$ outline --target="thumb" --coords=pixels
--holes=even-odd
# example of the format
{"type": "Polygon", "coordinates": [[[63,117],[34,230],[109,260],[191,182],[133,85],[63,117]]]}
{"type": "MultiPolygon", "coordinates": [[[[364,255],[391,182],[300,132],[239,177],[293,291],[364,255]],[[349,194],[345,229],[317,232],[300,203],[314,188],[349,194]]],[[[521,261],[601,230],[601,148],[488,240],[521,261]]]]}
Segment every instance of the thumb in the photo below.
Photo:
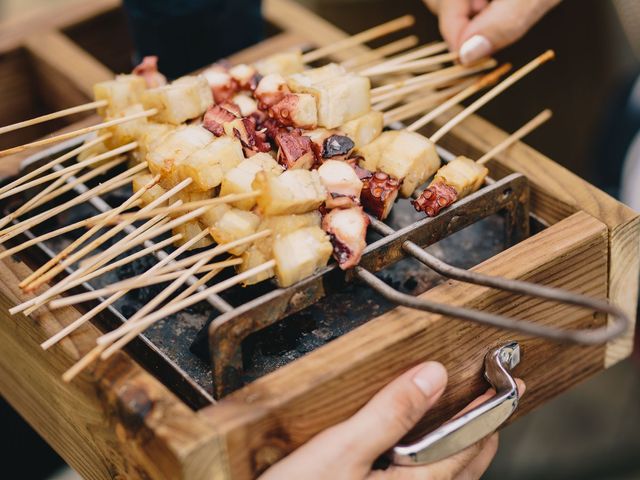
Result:
{"type": "Polygon", "coordinates": [[[351,418],[335,427],[340,433],[334,438],[341,438],[353,453],[355,461],[368,466],[379,456],[400,440],[417,423],[439,398],[446,387],[447,375],[445,368],[438,362],[427,362],[412,369],[389,384],[377,394],[359,411],[351,418]]]}
{"type": "Polygon", "coordinates": [[[481,59],[513,43],[519,39],[552,8],[560,2],[560,0],[494,0],[476,16],[470,22],[462,33],[460,39],[460,59],[463,64],[469,64],[481,59]]]}

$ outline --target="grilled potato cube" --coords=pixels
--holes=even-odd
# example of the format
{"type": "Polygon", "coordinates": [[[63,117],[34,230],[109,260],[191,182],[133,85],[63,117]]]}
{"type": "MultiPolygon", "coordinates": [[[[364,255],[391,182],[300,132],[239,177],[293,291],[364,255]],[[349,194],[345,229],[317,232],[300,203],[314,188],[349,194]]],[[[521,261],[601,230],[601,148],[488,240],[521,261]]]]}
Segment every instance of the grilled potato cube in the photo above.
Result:
{"type": "Polygon", "coordinates": [[[228,211],[231,210],[232,207],[225,203],[221,204],[214,205],[210,208],[202,215],[199,217],[199,221],[207,228],[212,228],[219,219],[228,211]]]}
{"type": "Polygon", "coordinates": [[[257,203],[260,210],[264,215],[277,215],[307,213],[320,207],[326,198],[327,191],[322,184],[318,172],[300,169],[286,171],[279,176],[271,175],[265,172],[258,173],[253,182],[253,189],[262,191],[257,198],[257,203]]]}
{"type": "MultiPolygon", "coordinates": [[[[265,263],[271,259],[258,249],[256,245],[251,245],[242,255],[242,263],[237,268],[237,273],[242,273],[265,263]]],[[[242,285],[246,286],[256,284],[275,276],[275,269],[268,269],[244,281],[242,285]]]]}
{"type": "MultiPolygon", "coordinates": [[[[172,229],[172,235],[182,234],[182,238],[174,243],[178,247],[183,245],[206,230],[200,223],[198,220],[191,220],[180,225],[172,229]]],[[[207,234],[188,249],[191,250],[208,247],[213,244],[212,239],[207,234]]]]}
{"type": "Polygon", "coordinates": [[[291,75],[287,80],[289,87],[293,92],[300,93],[310,93],[305,90],[324,81],[344,76],[348,73],[345,68],[335,63],[331,63],[321,67],[307,70],[297,74],[291,75]]]}
{"type": "Polygon", "coordinates": [[[281,287],[287,287],[313,274],[317,269],[327,265],[333,250],[332,245],[327,234],[320,227],[307,227],[287,234],[275,239],[273,249],[274,258],[276,262],[276,274],[278,282],[281,287]]]}
{"type": "MultiPolygon", "coordinates": [[[[264,153],[259,153],[239,163],[238,166],[228,171],[222,181],[220,195],[221,196],[237,193],[245,193],[253,191],[252,184],[257,173],[266,171],[274,175],[280,174],[284,169],[268,154],[264,153]]],[[[233,206],[245,210],[251,209],[257,203],[255,198],[233,202],[233,206]]]]}
{"type": "Polygon", "coordinates": [[[225,174],[244,160],[242,145],[237,138],[225,137],[214,138],[208,145],[176,163],[176,171],[178,179],[181,181],[187,178],[193,178],[193,183],[188,187],[192,190],[201,191],[208,191],[220,185],[225,174]]]}
{"type": "MultiPolygon", "coordinates": [[[[257,241],[242,254],[243,262],[238,268],[238,272],[243,272],[264,263],[273,258],[273,243],[275,239],[303,228],[315,226],[320,227],[322,218],[319,211],[315,211],[304,214],[271,216],[264,218],[257,229],[258,232],[268,229],[272,231],[271,235],[257,241]]],[[[245,285],[255,284],[274,276],[275,272],[272,268],[244,282],[245,285]]]]}
{"type": "Polygon", "coordinates": [[[343,75],[343,76],[326,80],[308,87],[300,88],[303,92],[311,94],[315,97],[318,113],[318,126],[330,129],[336,128],[349,121],[370,112],[370,82],[368,78],[355,75],[343,75]]]}
{"type": "Polygon", "coordinates": [[[176,169],[176,165],[192,154],[206,146],[213,141],[214,135],[207,130],[199,126],[194,125],[184,127],[174,130],[164,137],[160,143],[152,150],[148,153],[147,158],[150,171],[154,174],[161,174],[161,182],[162,187],[168,189],[178,184],[181,180],[176,169]]]}
{"type": "Polygon", "coordinates": [[[368,144],[381,135],[384,125],[384,116],[382,112],[373,110],[346,123],[339,127],[339,130],[352,139],[355,144],[355,148],[361,148],[368,144]]]}
{"type": "MultiPolygon", "coordinates": [[[[105,141],[105,145],[110,149],[116,148],[137,140],[145,130],[145,127],[148,123],[148,119],[145,117],[128,121],[124,123],[112,126],[104,129],[113,135],[105,141]]],[[[144,111],[144,107],[138,103],[126,107],[113,117],[118,118],[140,113],[144,111]]]]}
{"type": "MultiPolygon", "coordinates": [[[[143,207],[151,203],[167,192],[167,191],[157,184],[148,189],[142,195],[140,199],[143,207]]],[[[153,181],[154,175],[142,172],[133,177],[132,185],[134,194],[140,190],[146,185],[153,181]]],[[[156,206],[157,209],[168,205],[168,201],[164,201],[156,206]]]]}
{"type": "Polygon", "coordinates": [[[464,156],[459,156],[449,163],[439,169],[434,178],[434,182],[439,181],[443,182],[455,189],[458,195],[458,200],[478,190],[481,186],[489,172],[487,168],[464,156]]]}
{"type": "Polygon", "coordinates": [[[142,77],[135,75],[118,75],[115,80],[106,81],[95,84],[93,88],[94,96],[95,100],[106,100],[109,105],[98,109],[98,114],[104,117],[110,117],[118,114],[130,105],[140,102],[143,94],[146,89],[146,85],[145,81],[142,77]]]}
{"type": "Polygon", "coordinates": [[[169,133],[176,129],[174,126],[152,122],[148,122],[141,126],[138,139],[138,148],[134,150],[134,154],[140,162],[147,161],[147,156],[149,152],[157,147],[169,133]]]}
{"type": "MultiPolygon", "coordinates": [[[[225,244],[245,237],[255,233],[260,223],[260,217],[251,212],[235,208],[231,208],[220,217],[209,229],[211,235],[218,244],[225,244]]],[[[235,255],[240,255],[251,245],[248,243],[229,250],[229,252],[235,255]]]]}
{"type": "Polygon", "coordinates": [[[240,109],[242,117],[247,117],[254,113],[258,110],[258,106],[256,101],[250,96],[246,94],[237,94],[232,98],[232,102],[236,104],[240,109]]]}
{"type": "Polygon", "coordinates": [[[178,125],[186,121],[203,115],[213,102],[211,90],[205,78],[201,76],[191,77],[181,78],[168,85],[147,90],[142,94],[142,103],[146,109],[156,108],[159,112],[152,118],[156,121],[178,125]]]}
{"type": "Polygon", "coordinates": [[[265,76],[271,74],[289,75],[298,73],[303,71],[305,67],[302,57],[302,53],[300,49],[289,52],[283,52],[272,55],[254,63],[254,66],[261,76],[265,76]]]}
{"type": "Polygon", "coordinates": [[[427,138],[417,133],[405,131],[388,131],[382,133],[380,137],[364,147],[358,152],[365,157],[360,166],[371,171],[381,171],[403,181],[400,193],[405,197],[410,197],[414,190],[434,175],[440,166],[440,160],[434,144],[427,138]]]}

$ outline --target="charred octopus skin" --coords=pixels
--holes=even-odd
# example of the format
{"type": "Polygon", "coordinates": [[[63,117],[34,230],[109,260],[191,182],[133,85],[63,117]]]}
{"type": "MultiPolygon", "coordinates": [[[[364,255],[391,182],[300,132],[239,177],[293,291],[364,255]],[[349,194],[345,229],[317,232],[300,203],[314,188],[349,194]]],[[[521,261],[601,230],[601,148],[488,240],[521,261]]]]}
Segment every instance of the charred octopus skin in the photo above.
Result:
{"type": "Polygon", "coordinates": [[[394,203],[397,198],[401,184],[399,180],[383,172],[377,172],[361,178],[363,182],[363,187],[360,199],[362,204],[366,210],[380,220],[386,219],[390,213],[394,203]]]}
{"type": "Polygon", "coordinates": [[[324,216],[322,224],[324,231],[329,235],[333,248],[333,255],[342,270],[346,270],[355,266],[358,264],[366,247],[366,233],[369,223],[369,219],[364,213],[362,207],[354,207],[347,209],[336,209],[332,210],[324,216]]]}
{"type": "Polygon", "coordinates": [[[355,147],[355,143],[349,137],[342,135],[332,135],[323,141],[323,148],[322,157],[325,159],[336,159],[340,157],[347,157],[355,147]]]}
{"type": "Polygon", "coordinates": [[[458,196],[456,190],[452,187],[443,182],[435,182],[421,193],[422,194],[415,200],[412,203],[415,209],[420,212],[424,212],[427,216],[432,217],[437,216],[443,208],[445,208],[455,202],[458,196]]]}

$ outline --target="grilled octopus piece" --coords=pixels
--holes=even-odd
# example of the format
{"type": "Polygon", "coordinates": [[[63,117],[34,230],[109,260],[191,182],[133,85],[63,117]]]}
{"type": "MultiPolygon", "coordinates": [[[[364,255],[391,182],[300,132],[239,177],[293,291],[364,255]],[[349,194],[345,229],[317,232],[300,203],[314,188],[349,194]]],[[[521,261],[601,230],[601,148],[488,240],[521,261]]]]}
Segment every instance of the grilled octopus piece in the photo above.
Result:
{"type": "Polygon", "coordinates": [[[424,212],[427,216],[432,217],[437,216],[442,209],[454,203],[457,198],[457,193],[455,189],[443,182],[434,182],[426,189],[422,193],[416,200],[412,201],[412,204],[417,211],[424,212]]]}
{"type": "Polygon", "coordinates": [[[218,137],[225,135],[224,124],[233,121],[240,117],[240,111],[238,106],[230,102],[226,102],[219,105],[214,105],[209,108],[205,114],[203,120],[203,127],[211,132],[218,137]]]}
{"type": "Polygon", "coordinates": [[[251,91],[255,90],[262,77],[258,73],[254,67],[245,64],[241,64],[230,68],[229,73],[238,86],[239,90],[251,91]]]}
{"type": "Polygon", "coordinates": [[[281,101],[286,95],[291,93],[285,79],[280,74],[270,74],[262,78],[258,84],[254,92],[254,96],[258,101],[258,105],[261,110],[267,110],[281,101]]]}
{"type": "Polygon", "coordinates": [[[252,117],[247,117],[242,119],[240,123],[234,125],[233,130],[234,134],[241,142],[244,150],[245,156],[250,157],[256,153],[262,152],[265,153],[271,151],[271,144],[269,143],[265,130],[256,130],[256,120],[252,117]]]}
{"type": "Polygon", "coordinates": [[[362,182],[350,164],[346,162],[337,160],[327,160],[318,168],[318,172],[321,182],[329,194],[325,203],[328,209],[339,208],[348,208],[360,205],[360,197],[363,186],[362,182]]]}
{"type": "Polygon", "coordinates": [[[240,89],[238,82],[232,77],[225,65],[221,64],[216,64],[203,72],[204,77],[206,78],[211,88],[215,103],[220,104],[231,100],[240,89]]]}
{"type": "Polygon", "coordinates": [[[383,172],[371,173],[359,167],[357,167],[363,183],[363,189],[361,195],[361,202],[367,212],[382,220],[386,219],[390,213],[394,203],[397,198],[401,184],[399,180],[383,172]]]}
{"type": "Polygon", "coordinates": [[[145,56],[139,65],[134,68],[132,73],[144,78],[147,88],[154,88],[166,85],[167,81],[166,77],[158,71],[158,56],[145,56]]]}
{"type": "Polygon", "coordinates": [[[333,255],[341,269],[345,270],[356,266],[359,262],[366,247],[366,233],[369,223],[369,219],[364,213],[362,207],[355,207],[347,209],[334,209],[324,216],[322,224],[324,230],[329,234],[333,247],[333,255]]]}
{"type": "Polygon", "coordinates": [[[296,132],[283,132],[277,134],[275,138],[276,143],[279,148],[277,161],[287,169],[301,168],[306,169],[311,169],[315,162],[315,156],[312,147],[312,143],[309,137],[301,135],[296,132]]]}

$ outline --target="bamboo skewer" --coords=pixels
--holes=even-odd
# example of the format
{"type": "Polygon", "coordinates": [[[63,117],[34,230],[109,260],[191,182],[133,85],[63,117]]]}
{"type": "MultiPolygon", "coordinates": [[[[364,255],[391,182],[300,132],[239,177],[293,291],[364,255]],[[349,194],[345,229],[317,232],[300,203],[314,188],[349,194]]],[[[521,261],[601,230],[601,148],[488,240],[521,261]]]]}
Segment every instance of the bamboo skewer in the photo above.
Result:
{"type": "Polygon", "coordinates": [[[154,108],[108,121],[95,125],[87,127],[71,132],[65,133],[39,140],[19,146],[0,151],[0,157],[3,157],[24,151],[28,149],[47,145],[76,137],[82,135],[138,119],[152,116],[158,113],[157,109],[154,108]]]}
{"type": "Polygon", "coordinates": [[[371,67],[372,68],[385,67],[404,63],[424,58],[444,52],[448,49],[446,42],[437,42],[420,47],[412,51],[389,59],[383,62],[371,67]]]}
{"type": "Polygon", "coordinates": [[[454,106],[482,90],[494,84],[505,74],[511,69],[511,64],[506,64],[484,76],[473,84],[440,105],[417,120],[407,127],[407,131],[415,131],[423,127],[454,106]]]}
{"type": "Polygon", "coordinates": [[[26,316],[30,314],[52,297],[84,282],[84,276],[89,274],[101,267],[120,254],[138,244],[129,246],[129,242],[133,242],[132,238],[139,235],[144,232],[153,234],[167,224],[167,219],[159,216],[150,220],[138,228],[124,239],[120,242],[93,258],[91,263],[82,266],[40,295],[34,298],[12,308],[8,311],[12,314],[24,311],[26,316]]]}
{"type": "Polygon", "coordinates": [[[382,24],[332,44],[314,50],[303,55],[303,63],[310,63],[333,54],[339,51],[354,47],[389,34],[412,26],[415,22],[415,18],[411,15],[406,15],[396,19],[382,24]]]}
{"type": "Polygon", "coordinates": [[[6,133],[55,119],[107,106],[108,102],[105,100],[100,100],[65,109],[52,113],[44,115],[24,121],[12,124],[4,127],[0,127],[0,135],[6,133]]]}
{"type": "Polygon", "coordinates": [[[118,223],[124,221],[134,221],[152,217],[158,214],[173,214],[184,211],[188,211],[205,206],[210,207],[219,204],[226,203],[230,203],[247,199],[254,198],[260,194],[260,191],[254,191],[245,193],[229,194],[224,196],[208,199],[185,203],[178,207],[162,207],[147,211],[141,211],[119,215],[110,219],[108,223],[118,223]]]}
{"type": "Polygon", "coordinates": [[[81,169],[101,161],[109,159],[137,148],[137,142],[133,142],[109,151],[89,158],[81,162],[75,163],[65,168],[61,169],[18,186],[0,195],[0,200],[15,194],[64,175],[70,171],[76,172],[81,169]]]}
{"type": "Polygon", "coordinates": [[[50,169],[70,159],[100,143],[110,138],[113,134],[107,133],[83,144],[38,168],[25,174],[1,188],[0,189],[0,194],[4,193],[50,169]]]}
{"type": "Polygon", "coordinates": [[[454,82],[458,80],[489,69],[490,62],[478,68],[469,69],[463,73],[461,72],[443,76],[439,75],[431,80],[404,86],[381,94],[375,97],[375,102],[378,102],[390,99],[406,97],[408,94],[422,90],[438,88],[451,85],[454,82]]]}
{"type": "Polygon", "coordinates": [[[20,283],[20,287],[28,291],[32,291],[55,276],[66,268],[96,249],[105,242],[116,235],[131,223],[122,223],[112,228],[77,251],[80,246],[92,237],[107,224],[111,220],[127,209],[159,181],[160,177],[158,174],[152,181],[148,183],[117,207],[112,210],[109,215],[99,220],[98,222],[33,273],[20,283]]]}
{"type": "Polygon", "coordinates": [[[39,243],[80,228],[88,226],[90,220],[92,222],[104,217],[110,212],[104,212],[84,220],[79,221],[72,224],[41,235],[32,239],[26,241],[15,247],[0,252],[0,260],[8,256],[13,255],[30,247],[39,243]]]}
{"type": "Polygon", "coordinates": [[[52,209],[30,218],[0,232],[3,236],[0,239],[1,244],[36,225],[41,223],[76,205],[84,202],[90,198],[111,191],[131,182],[131,176],[146,168],[146,165],[140,164],[109,180],[66,202],[52,209]]]}
{"type": "Polygon", "coordinates": [[[450,52],[447,53],[409,62],[378,67],[379,66],[373,67],[360,71],[359,74],[365,76],[379,76],[383,75],[421,71],[428,68],[457,60],[458,56],[458,52],[450,52]]]}
{"type": "Polygon", "coordinates": [[[2,228],[12,221],[55,198],[92,179],[121,164],[126,161],[126,157],[118,157],[112,161],[93,169],[84,175],[70,182],[66,183],[76,172],[69,172],[56,180],[16,210],[0,220],[0,228],[2,228]]]}
{"type": "Polygon", "coordinates": [[[484,154],[481,158],[476,161],[477,164],[485,164],[493,158],[506,150],[514,144],[531,133],[533,131],[546,122],[552,117],[552,110],[546,109],[515,132],[510,135],[504,140],[494,147],[488,152],[484,154]]]}
{"type": "Polygon", "coordinates": [[[345,61],[340,64],[344,67],[351,70],[359,68],[363,68],[386,57],[411,48],[418,44],[419,40],[417,36],[411,35],[390,43],[379,48],[369,51],[345,61]]]}
{"type": "MultiPolygon", "coordinates": [[[[240,239],[218,245],[212,249],[200,253],[179,261],[155,271],[156,276],[170,275],[177,271],[188,267],[204,258],[209,258],[209,255],[217,256],[227,252],[232,249],[271,235],[271,231],[267,229],[240,239]]],[[[63,298],[54,300],[49,303],[50,308],[55,309],[103,297],[108,294],[126,290],[128,291],[132,289],[147,285],[146,277],[142,278],[140,275],[136,277],[120,281],[97,290],[63,298]]],[[[199,241],[208,232],[204,231],[197,237],[199,241]]],[[[88,280],[85,276],[83,282],[88,280]]],[[[156,283],[156,279],[150,281],[156,283]]]]}
{"type": "MultiPolygon", "coordinates": [[[[12,314],[24,311],[28,314],[52,297],[84,282],[84,276],[89,274],[101,267],[123,252],[167,231],[195,217],[192,212],[167,223],[168,219],[161,215],[156,216],[128,234],[124,238],[95,257],[92,263],[82,266],[60,282],[36,298],[29,300],[8,310],[12,314]],[[153,229],[156,223],[161,224],[153,229]]],[[[166,192],[144,208],[152,209],[189,185],[193,180],[186,179],[171,190],[166,192]]],[[[173,204],[179,206],[183,202],[179,200],[173,204]]]]}
{"type": "Polygon", "coordinates": [[[432,136],[431,140],[436,143],[453,128],[468,117],[501,93],[533,71],[545,63],[555,58],[555,54],[551,49],[544,53],[514,73],[473,103],[451,119],[432,136]]]}
{"type": "MultiPolygon", "coordinates": [[[[113,168],[127,161],[127,157],[121,156],[122,157],[117,157],[113,160],[92,169],[83,175],[68,182],[63,186],[45,195],[41,196],[39,194],[34,197],[34,199],[38,199],[35,203],[33,209],[73,189],[79,185],[83,185],[87,182],[107,172],[113,168]]],[[[64,178],[65,181],[73,177],[73,172],[71,175],[58,178],[60,180],[64,178]]],[[[52,185],[57,182],[58,181],[52,183],[52,185]]],[[[47,190],[46,188],[43,192],[47,190]]]]}
{"type": "MultiPolygon", "coordinates": [[[[53,300],[48,304],[49,308],[53,310],[67,306],[80,304],[126,290],[127,292],[137,289],[164,283],[168,281],[174,280],[183,274],[189,267],[186,269],[166,271],[166,267],[154,273],[153,278],[133,278],[117,282],[102,288],[80,294],[53,300]]],[[[201,266],[193,272],[194,274],[207,273],[218,266],[201,266]]],[[[227,266],[233,266],[242,263],[242,259],[237,258],[220,262],[227,266]]],[[[203,258],[193,263],[201,262],[203,258]]],[[[211,254],[207,252],[206,258],[211,254]]]]}
{"type": "MultiPolygon", "coordinates": [[[[140,319],[136,323],[136,328],[127,334],[124,338],[112,347],[109,354],[105,351],[105,359],[125,344],[154,323],[174,313],[176,313],[204,299],[209,295],[219,293],[240,283],[264,271],[274,268],[276,264],[275,260],[271,260],[260,265],[219,283],[202,291],[176,302],[172,302],[164,307],[140,319]]],[[[98,347],[105,348],[99,345],[98,347]]]]}
{"type": "MultiPolygon", "coordinates": [[[[105,300],[52,337],[48,341],[43,344],[48,348],[56,343],[71,333],[126,294],[130,290],[120,290],[105,300]]],[[[162,269],[166,265],[172,261],[178,256],[186,251],[204,236],[199,235],[188,241],[147,270],[136,278],[141,279],[146,278],[162,269]]]]}
{"type": "Polygon", "coordinates": [[[97,339],[97,343],[104,346],[108,345],[115,340],[131,331],[136,329],[136,322],[141,318],[152,312],[152,310],[162,304],[169,296],[186,283],[187,279],[195,274],[201,268],[210,261],[211,257],[205,257],[198,261],[191,267],[181,272],[175,272],[180,275],[169,285],[165,289],[152,299],[131,317],[120,327],[114,331],[106,334],[97,339]]]}
{"type": "Polygon", "coordinates": [[[419,85],[423,86],[430,85],[434,86],[443,84],[447,82],[462,78],[496,67],[497,63],[494,59],[488,59],[469,67],[465,66],[455,65],[435,72],[431,72],[377,87],[371,90],[372,101],[376,102],[385,99],[387,94],[395,92],[399,89],[415,85],[419,85]]]}
{"type": "MultiPolygon", "coordinates": [[[[41,347],[46,350],[57,343],[91,319],[100,312],[112,304],[131,290],[121,290],[108,298],[93,309],[82,316],[43,343],[41,347]]],[[[201,239],[195,237],[171,254],[166,257],[138,277],[145,278],[151,275],[187,249],[201,239]]]]}
{"type": "Polygon", "coordinates": [[[395,122],[401,122],[412,117],[422,114],[425,110],[434,108],[471,85],[478,79],[473,78],[454,86],[434,92],[434,93],[405,104],[390,110],[384,113],[384,125],[387,126],[395,122]]]}

